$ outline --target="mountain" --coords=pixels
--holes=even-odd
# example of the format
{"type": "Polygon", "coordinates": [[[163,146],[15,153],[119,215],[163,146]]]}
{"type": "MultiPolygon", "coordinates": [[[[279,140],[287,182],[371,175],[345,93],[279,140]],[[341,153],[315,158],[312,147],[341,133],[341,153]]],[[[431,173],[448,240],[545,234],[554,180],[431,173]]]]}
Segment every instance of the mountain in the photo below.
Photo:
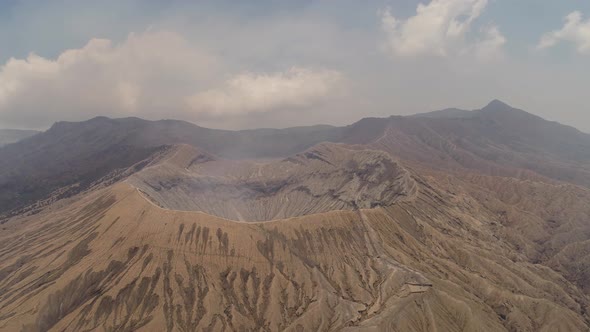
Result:
{"type": "Polygon", "coordinates": [[[399,199],[413,195],[415,184],[407,171],[386,153],[367,150],[354,150],[342,145],[323,143],[288,158],[264,162],[220,159],[186,145],[177,147],[172,157],[131,176],[127,181],[148,197],[157,201],[159,206],[169,209],[189,211],[202,211],[228,219],[243,221],[265,221],[339,210],[348,210],[390,205],[399,199]]]}
{"type": "Polygon", "coordinates": [[[39,133],[39,131],[31,130],[8,129],[0,129],[0,146],[17,142],[21,140],[39,133]]]}
{"type": "Polygon", "coordinates": [[[524,111],[513,108],[496,100],[479,110],[469,112],[471,116],[462,116],[457,118],[441,117],[402,117],[392,121],[387,134],[372,144],[377,148],[385,150],[404,159],[419,162],[430,168],[473,172],[485,172],[486,174],[530,178],[546,177],[590,187],[590,136],[571,127],[548,121],[524,111]]]}
{"type": "Polygon", "coordinates": [[[468,116],[419,116],[364,119],[347,127],[322,126],[240,131],[211,130],[184,122],[97,118],[81,123],[58,123],[46,132],[0,149],[0,184],[10,183],[16,195],[2,187],[4,211],[13,211],[2,219],[0,229],[0,330],[13,331],[195,331],[253,330],[265,331],[587,331],[590,324],[590,192],[588,135],[495,101],[468,116]]]}
{"type": "Polygon", "coordinates": [[[47,131],[29,139],[0,149],[0,214],[26,205],[48,197],[57,190],[61,188],[61,196],[79,192],[104,176],[117,169],[124,169],[141,161],[168,145],[187,144],[200,147],[220,156],[233,159],[253,158],[284,157],[304,150],[318,143],[326,141],[336,142],[365,143],[375,138],[384,125],[379,119],[367,119],[346,127],[317,126],[280,129],[266,129],[235,131],[218,130],[199,127],[187,122],[171,120],[149,121],[136,118],[113,119],[98,117],[81,123],[58,122],[47,131]],[[63,187],[74,186],[64,192],[63,187]]]}
{"type": "Polygon", "coordinates": [[[322,142],[337,142],[349,144],[368,144],[373,148],[386,151],[396,158],[446,171],[473,172],[533,179],[544,177],[590,187],[590,135],[513,108],[499,101],[494,101],[480,110],[473,111],[473,116],[456,118],[415,116],[411,117],[368,118],[346,127],[317,126],[280,129],[267,129],[232,131],[203,128],[186,122],[173,120],[149,121],[136,118],[113,119],[99,117],[80,123],[58,122],[47,131],[29,139],[0,149],[0,215],[48,197],[59,188],[62,196],[78,192],[116,169],[124,169],[141,161],[167,145],[187,144],[199,147],[221,157],[232,159],[284,157],[300,152],[322,142]],[[70,190],[62,191],[66,186],[73,186],[70,190]]]}

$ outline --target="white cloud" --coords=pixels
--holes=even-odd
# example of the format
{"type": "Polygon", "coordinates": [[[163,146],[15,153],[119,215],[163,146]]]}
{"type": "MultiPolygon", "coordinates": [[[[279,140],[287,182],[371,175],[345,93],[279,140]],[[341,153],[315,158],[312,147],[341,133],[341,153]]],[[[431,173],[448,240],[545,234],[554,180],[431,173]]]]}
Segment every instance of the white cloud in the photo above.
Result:
{"type": "Polygon", "coordinates": [[[489,26],[482,30],[483,38],[479,39],[471,48],[475,56],[479,59],[485,61],[489,61],[499,59],[504,57],[503,47],[506,42],[506,38],[504,37],[496,26],[489,26]]]}
{"type": "Polygon", "coordinates": [[[580,53],[590,54],[590,18],[582,22],[582,13],[578,11],[575,11],[566,16],[564,26],[559,30],[552,31],[543,35],[537,46],[538,49],[543,49],[553,47],[560,41],[567,41],[573,43],[576,47],[577,51],[580,53]]]}
{"type": "Polygon", "coordinates": [[[418,4],[415,15],[404,20],[395,18],[389,9],[381,12],[381,26],[387,37],[386,44],[387,49],[395,56],[407,56],[426,55],[445,56],[462,53],[471,50],[480,55],[487,57],[491,54],[498,54],[505,41],[504,37],[497,28],[493,27],[484,31],[485,38],[474,44],[469,44],[466,39],[474,21],[480,16],[487,4],[487,0],[433,0],[428,4],[418,4]]]}
{"type": "Polygon", "coordinates": [[[123,42],[117,45],[106,39],[91,39],[83,48],[66,50],[55,59],[47,59],[31,53],[26,59],[9,59],[0,69],[0,121],[19,125],[19,121],[29,126],[45,126],[57,119],[80,120],[100,114],[116,116],[134,115],[141,110],[143,116],[147,116],[159,109],[174,109],[180,107],[182,99],[204,85],[214,76],[218,61],[212,56],[190,45],[179,35],[169,32],[148,32],[138,35],[132,34],[123,42]]]}
{"type": "Polygon", "coordinates": [[[299,108],[311,106],[334,93],[343,81],[341,73],[331,70],[294,67],[283,72],[269,73],[242,73],[225,82],[219,83],[219,77],[226,76],[221,61],[204,50],[196,48],[178,34],[170,32],[148,32],[138,35],[132,34],[119,45],[105,39],[91,39],[83,48],[66,50],[55,59],[47,59],[31,53],[26,59],[10,59],[0,69],[0,121],[10,124],[32,126],[45,126],[56,120],[80,120],[99,115],[118,117],[125,116],[136,116],[150,118],[180,118],[198,121],[200,117],[220,116],[272,111],[282,108],[299,108]]]}
{"type": "Polygon", "coordinates": [[[294,67],[286,71],[267,74],[243,73],[228,80],[222,87],[201,92],[191,96],[186,99],[188,105],[197,112],[205,112],[218,115],[227,114],[234,114],[248,112],[266,112],[282,108],[295,108],[308,107],[334,93],[342,82],[342,75],[338,72],[324,69],[314,70],[307,68],[294,67]]]}

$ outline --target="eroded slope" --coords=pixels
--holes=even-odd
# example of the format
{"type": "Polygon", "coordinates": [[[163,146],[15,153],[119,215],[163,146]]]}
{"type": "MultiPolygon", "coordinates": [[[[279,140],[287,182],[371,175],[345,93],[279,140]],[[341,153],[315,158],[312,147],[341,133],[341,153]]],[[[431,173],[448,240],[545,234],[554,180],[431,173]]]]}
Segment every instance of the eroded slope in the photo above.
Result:
{"type": "Polygon", "coordinates": [[[393,296],[410,296],[413,291],[409,285],[430,283],[423,277],[380,256],[357,212],[332,212],[313,217],[305,217],[261,225],[253,225],[222,220],[202,213],[163,210],[149,203],[132,187],[121,183],[113,189],[92,193],[77,203],[34,219],[19,221],[27,224],[27,230],[16,236],[3,237],[0,253],[2,261],[0,288],[0,330],[29,331],[102,329],[107,330],[133,330],[143,327],[149,330],[188,331],[204,328],[217,331],[238,329],[269,330],[295,329],[330,330],[342,328],[378,314],[385,300],[393,296]]]}
{"type": "Polygon", "coordinates": [[[399,201],[389,206],[355,211],[336,211],[262,223],[247,223],[224,220],[201,212],[172,211],[157,207],[127,183],[120,183],[47,208],[38,215],[16,218],[6,223],[0,237],[0,330],[14,331],[151,330],[163,331],[294,330],[334,331],[343,330],[440,331],[585,331],[587,324],[588,296],[574,284],[547,266],[530,262],[526,254],[516,250],[511,242],[498,237],[499,215],[464,193],[437,189],[440,179],[416,177],[416,183],[420,188],[412,199],[399,201]]]}

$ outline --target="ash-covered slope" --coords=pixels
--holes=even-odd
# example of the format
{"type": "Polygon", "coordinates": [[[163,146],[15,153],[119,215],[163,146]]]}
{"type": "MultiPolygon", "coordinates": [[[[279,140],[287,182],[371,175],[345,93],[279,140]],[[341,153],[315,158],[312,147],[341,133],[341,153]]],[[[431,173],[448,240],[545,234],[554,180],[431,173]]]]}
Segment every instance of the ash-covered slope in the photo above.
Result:
{"type": "Polygon", "coordinates": [[[562,184],[549,184],[541,182],[525,181],[504,177],[477,176],[464,176],[460,181],[463,188],[489,210],[501,217],[498,227],[498,236],[513,244],[516,249],[525,255],[530,262],[547,265],[575,284],[587,294],[590,294],[590,190],[577,186],[562,184]]]}
{"type": "Polygon", "coordinates": [[[398,200],[408,198],[415,194],[415,184],[408,172],[384,152],[367,150],[354,150],[344,145],[330,144],[321,144],[296,155],[283,159],[268,161],[229,160],[217,158],[208,153],[183,145],[171,150],[161,163],[149,167],[131,176],[127,181],[138,188],[158,205],[168,209],[201,211],[231,220],[256,221],[265,221],[299,216],[336,210],[349,210],[390,205],[398,200]]]}
{"type": "MultiPolygon", "coordinates": [[[[445,179],[413,176],[418,187],[415,197],[383,207],[353,211],[335,211],[261,223],[247,223],[224,220],[201,212],[165,210],[150,202],[133,185],[123,182],[54,204],[36,215],[16,217],[4,224],[0,242],[0,330],[14,331],[149,330],[165,331],[224,330],[350,331],[359,330],[400,331],[584,331],[588,323],[588,294],[548,266],[530,261],[528,255],[500,236],[502,217],[463,191],[464,187],[445,184],[445,190],[438,189],[445,179]]],[[[525,236],[517,227],[510,231],[525,236]]]]}
{"type": "Polygon", "coordinates": [[[149,203],[131,186],[120,184],[108,190],[94,193],[68,206],[23,222],[28,225],[20,242],[15,236],[4,237],[0,255],[8,265],[2,271],[0,310],[0,329],[36,331],[59,330],[77,331],[91,329],[182,331],[209,329],[215,331],[239,329],[269,330],[298,329],[318,330],[339,329],[379,312],[384,300],[396,294],[406,297],[423,291],[418,284],[430,285],[422,276],[380,257],[356,211],[334,212],[258,226],[225,221],[202,213],[162,210],[149,203]],[[9,247],[12,254],[17,253],[28,259],[13,260],[7,257],[9,247]]]}
{"type": "Polygon", "coordinates": [[[0,237],[0,329],[14,331],[146,330],[175,331],[208,329],[215,331],[242,329],[267,330],[305,330],[328,331],[364,329],[418,331],[534,331],[584,331],[588,296],[549,267],[531,263],[508,242],[498,237],[495,229],[502,218],[462,193],[451,194],[436,188],[438,179],[415,178],[419,187],[416,197],[385,207],[355,211],[338,211],[255,224],[227,221],[204,213],[166,210],[153,205],[132,186],[122,183],[53,205],[37,215],[17,218],[6,223],[0,237]]]}

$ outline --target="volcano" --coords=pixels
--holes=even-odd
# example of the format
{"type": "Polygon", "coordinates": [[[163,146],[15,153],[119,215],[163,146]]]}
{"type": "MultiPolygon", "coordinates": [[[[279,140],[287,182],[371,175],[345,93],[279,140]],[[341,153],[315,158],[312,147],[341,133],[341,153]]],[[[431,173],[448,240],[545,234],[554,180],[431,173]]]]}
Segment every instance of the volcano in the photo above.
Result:
{"type": "Polygon", "coordinates": [[[440,331],[588,331],[590,317],[590,135],[494,101],[480,110],[467,111],[452,109],[406,117],[368,118],[346,127],[321,126],[237,131],[206,129],[183,121],[95,118],[81,123],[59,122],[45,132],[0,148],[0,330],[5,331],[440,331]]]}

